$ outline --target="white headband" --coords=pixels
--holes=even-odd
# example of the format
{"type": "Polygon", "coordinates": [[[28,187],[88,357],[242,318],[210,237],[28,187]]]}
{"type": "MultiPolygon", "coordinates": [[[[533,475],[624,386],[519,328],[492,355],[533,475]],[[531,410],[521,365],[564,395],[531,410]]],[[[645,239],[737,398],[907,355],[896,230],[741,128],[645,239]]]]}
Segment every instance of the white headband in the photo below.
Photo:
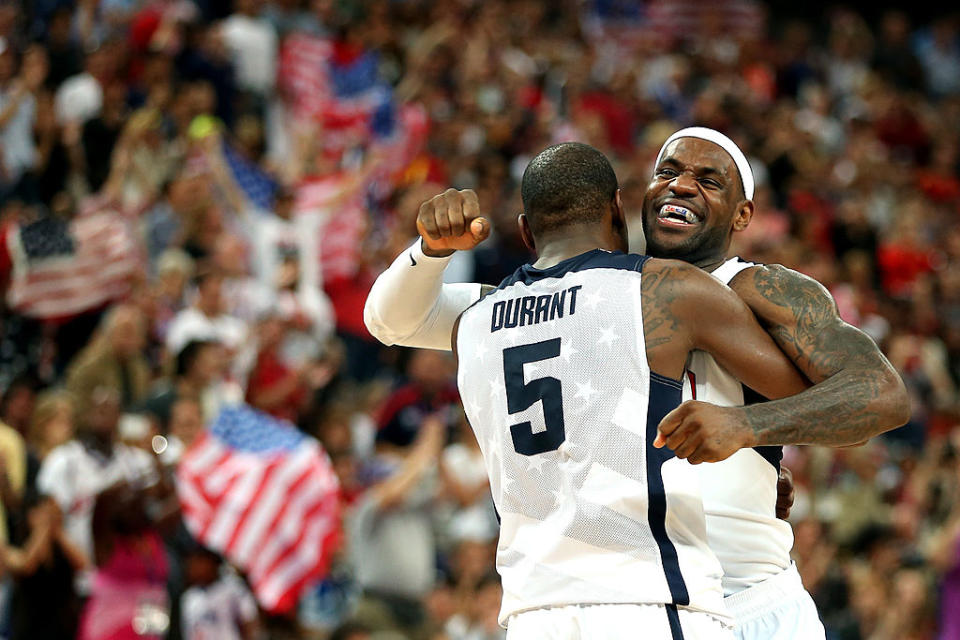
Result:
{"type": "Polygon", "coordinates": [[[703,139],[722,147],[731,157],[737,166],[743,185],[744,193],[747,199],[752,199],[754,195],[754,178],[752,170],[746,157],[740,149],[730,138],[716,130],[703,127],[688,127],[680,130],[671,135],[664,143],[657,157],[656,164],[659,165],[665,153],[667,147],[674,141],[680,138],[689,137],[703,139]]]}

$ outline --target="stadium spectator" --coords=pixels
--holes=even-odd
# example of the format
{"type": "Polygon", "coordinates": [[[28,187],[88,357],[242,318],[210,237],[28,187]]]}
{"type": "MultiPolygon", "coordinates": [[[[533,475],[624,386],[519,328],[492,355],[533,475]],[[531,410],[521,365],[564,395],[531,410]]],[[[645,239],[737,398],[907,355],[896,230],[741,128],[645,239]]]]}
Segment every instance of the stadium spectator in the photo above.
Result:
{"type": "Polygon", "coordinates": [[[5,44],[0,53],[0,144],[2,148],[2,171],[0,175],[0,196],[8,197],[18,190],[21,196],[36,196],[31,191],[36,185],[21,184],[24,176],[37,167],[38,151],[33,131],[37,118],[37,101],[43,91],[49,65],[46,53],[42,46],[34,45],[23,52],[19,73],[16,67],[16,52],[5,44]]]}
{"type": "MultiPolygon", "coordinates": [[[[95,562],[95,543],[93,529],[94,506],[97,494],[121,480],[141,489],[157,483],[156,467],[149,454],[118,442],[117,428],[120,417],[120,399],[117,391],[102,387],[93,390],[89,398],[86,411],[81,417],[77,437],[54,449],[43,459],[37,479],[37,488],[40,493],[54,498],[64,515],[64,529],[69,540],[83,553],[88,568],[95,562]]],[[[89,574],[84,574],[78,584],[79,593],[86,596],[90,593],[89,574]]]]}
{"type": "Polygon", "coordinates": [[[76,405],[72,395],[63,391],[51,390],[38,396],[27,435],[27,472],[28,484],[33,490],[40,462],[53,450],[71,440],[75,436],[76,405]]]}
{"type": "Polygon", "coordinates": [[[149,381],[148,367],[142,352],[145,345],[146,322],[139,310],[132,306],[118,306],[105,315],[100,335],[93,339],[89,345],[75,357],[66,374],[66,387],[76,398],[79,412],[85,413],[90,405],[92,392],[96,389],[107,389],[116,394],[124,409],[133,408],[146,397],[149,381]]]}
{"type": "Polygon", "coordinates": [[[205,421],[213,419],[222,406],[234,404],[238,401],[236,389],[224,380],[226,354],[218,342],[210,340],[191,340],[176,356],[173,378],[163,382],[154,389],[143,405],[144,410],[158,418],[162,431],[168,431],[173,415],[173,408],[179,399],[191,399],[199,404],[205,421]]]}
{"type": "Polygon", "coordinates": [[[219,343],[232,354],[241,347],[249,332],[248,328],[243,322],[226,311],[222,292],[224,279],[222,274],[211,269],[205,269],[198,272],[195,278],[196,296],[194,304],[178,313],[171,322],[167,333],[166,346],[168,353],[174,357],[192,340],[211,340],[219,343]]]}
{"type": "Polygon", "coordinates": [[[78,636],[79,640],[134,640],[138,638],[162,639],[169,626],[169,606],[166,584],[168,569],[163,543],[148,515],[144,492],[140,488],[121,481],[102,490],[96,495],[92,515],[92,530],[96,567],[92,577],[89,596],[84,605],[78,636]]]}
{"type": "Polygon", "coordinates": [[[252,640],[257,637],[257,625],[259,614],[255,600],[243,580],[223,565],[222,560],[217,554],[199,546],[189,552],[187,558],[187,578],[190,586],[182,596],[183,640],[203,640],[210,638],[229,640],[252,640]]]}
{"type": "Polygon", "coordinates": [[[425,417],[415,441],[404,450],[382,444],[372,464],[371,472],[379,476],[364,496],[358,501],[348,524],[349,547],[356,578],[363,590],[363,596],[354,615],[356,619],[374,630],[402,630],[415,640],[426,640],[429,626],[422,600],[431,589],[434,576],[435,539],[431,524],[430,510],[436,489],[433,479],[436,458],[442,446],[446,431],[444,420],[434,415],[425,417]]]}
{"type": "Polygon", "coordinates": [[[417,350],[412,352],[407,368],[409,383],[398,388],[387,398],[379,418],[377,441],[400,447],[410,446],[427,415],[440,415],[451,431],[456,425],[456,413],[451,410],[459,400],[456,388],[452,381],[453,362],[449,354],[430,350],[417,350]]]}
{"type": "Polygon", "coordinates": [[[67,536],[63,528],[62,514],[56,502],[50,498],[33,493],[23,503],[24,519],[14,531],[10,543],[3,548],[3,562],[6,569],[14,577],[9,610],[10,614],[9,638],[18,640],[32,638],[75,637],[80,611],[80,602],[74,591],[74,574],[86,567],[87,557],[67,536]]]}
{"type": "Polygon", "coordinates": [[[31,374],[23,374],[10,381],[0,399],[0,421],[15,430],[22,435],[28,433],[32,412],[34,411],[38,382],[31,374]]]}

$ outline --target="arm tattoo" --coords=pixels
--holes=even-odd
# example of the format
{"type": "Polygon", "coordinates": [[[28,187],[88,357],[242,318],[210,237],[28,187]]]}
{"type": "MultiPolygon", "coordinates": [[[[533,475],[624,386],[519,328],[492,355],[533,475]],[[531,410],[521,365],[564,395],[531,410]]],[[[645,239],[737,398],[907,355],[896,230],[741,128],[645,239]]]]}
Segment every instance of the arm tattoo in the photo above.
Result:
{"type": "Polygon", "coordinates": [[[858,443],[904,423],[908,417],[906,392],[899,377],[872,339],[840,318],[836,305],[828,291],[814,280],[779,265],[754,268],[752,281],[737,287],[782,350],[816,386],[796,396],[746,408],[748,419],[761,444],[815,444],[839,446],[858,443]]]}
{"type": "Polygon", "coordinates": [[[656,349],[671,342],[674,338],[680,323],[671,306],[679,298],[681,286],[677,283],[680,276],[674,267],[665,265],[661,268],[644,270],[641,280],[642,306],[642,318],[645,344],[648,356],[656,349]]]}

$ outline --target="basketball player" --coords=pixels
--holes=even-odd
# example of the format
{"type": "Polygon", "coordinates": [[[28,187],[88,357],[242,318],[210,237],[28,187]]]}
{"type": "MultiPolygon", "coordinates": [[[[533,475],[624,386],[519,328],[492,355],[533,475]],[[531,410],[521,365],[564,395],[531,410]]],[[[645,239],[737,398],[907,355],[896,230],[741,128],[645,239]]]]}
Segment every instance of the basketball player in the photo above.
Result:
{"type": "MultiPolygon", "coordinates": [[[[458,385],[466,414],[480,444],[501,522],[497,564],[504,590],[500,619],[512,639],[636,638],[638,628],[649,638],[727,638],[719,562],[708,547],[699,476],[694,466],[652,446],[660,420],[681,403],[683,370],[691,350],[709,351],[726,369],[771,398],[801,392],[807,384],[734,292],[691,264],[627,254],[627,228],[614,171],[600,151],[579,143],[565,143],[545,149],[525,168],[521,188],[524,212],[518,220],[524,241],[539,259],[519,269],[460,316],[451,340],[459,359],[458,385]]],[[[753,445],[752,432],[744,428],[724,434],[734,449],[753,445]]]]}
{"type": "MultiPolygon", "coordinates": [[[[909,409],[901,379],[867,336],[841,321],[830,294],[816,282],[784,267],[755,265],[726,257],[733,231],[745,230],[753,214],[753,175],[742,153],[730,139],[713,130],[692,127],[675,133],[663,146],[644,201],[643,223],[649,255],[690,261],[730,284],[760,319],[780,346],[816,385],[796,398],[764,404],[763,417],[750,424],[770,442],[843,446],[859,442],[904,423],[909,409]]],[[[824,638],[824,633],[812,602],[789,559],[793,538],[789,525],[777,519],[774,509],[779,449],[740,450],[719,464],[700,465],[710,545],[722,562],[727,605],[735,619],[737,636],[743,640],[824,638]]],[[[449,190],[422,205],[417,223],[423,237],[379,278],[367,302],[366,319],[371,332],[387,344],[449,349],[447,333],[459,313],[479,298],[481,286],[469,284],[442,285],[442,272],[454,249],[470,249],[489,235],[489,224],[480,214],[474,193],[449,190]]],[[[732,406],[743,405],[744,387],[704,353],[693,354],[685,377],[684,400],[697,399],[732,406]]],[[[686,403],[663,425],[667,443],[681,458],[696,452],[684,446],[686,429],[678,430],[676,416],[700,405],[686,403]]],[[[730,417],[743,417],[735,412],[715,417],[718,429],[730,417]]],[[[687,414],[685,424],[694,424],[704,407],[687,414]]],[[[703,459],[720,460],[723,450],[703,459]]]]}

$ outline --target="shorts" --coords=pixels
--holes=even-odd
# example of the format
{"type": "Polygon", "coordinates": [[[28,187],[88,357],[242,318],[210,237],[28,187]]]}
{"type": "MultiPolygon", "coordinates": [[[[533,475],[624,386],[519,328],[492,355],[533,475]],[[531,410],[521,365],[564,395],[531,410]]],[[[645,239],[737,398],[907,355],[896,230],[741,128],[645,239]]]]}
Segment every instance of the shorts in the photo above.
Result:
{"type": "Polygon", "coordinates": [[[745,590],[725,598],[724,602],[734,620],[735,627],[734,632],[737,640],[825,640],[825,631],[811,596],[803,587],[799,574],[794,564],[783,572],[745,590]]]}
{"type": "Polygon", "coordinates": [[[635,640],[639,637],[650,640],[734,640],[732,632],[717,618],[707,613],[660,604],[597,604],[593,605],[571,605],[531,610],[510,616],[507,623],[507,640],[635,640]]]}

